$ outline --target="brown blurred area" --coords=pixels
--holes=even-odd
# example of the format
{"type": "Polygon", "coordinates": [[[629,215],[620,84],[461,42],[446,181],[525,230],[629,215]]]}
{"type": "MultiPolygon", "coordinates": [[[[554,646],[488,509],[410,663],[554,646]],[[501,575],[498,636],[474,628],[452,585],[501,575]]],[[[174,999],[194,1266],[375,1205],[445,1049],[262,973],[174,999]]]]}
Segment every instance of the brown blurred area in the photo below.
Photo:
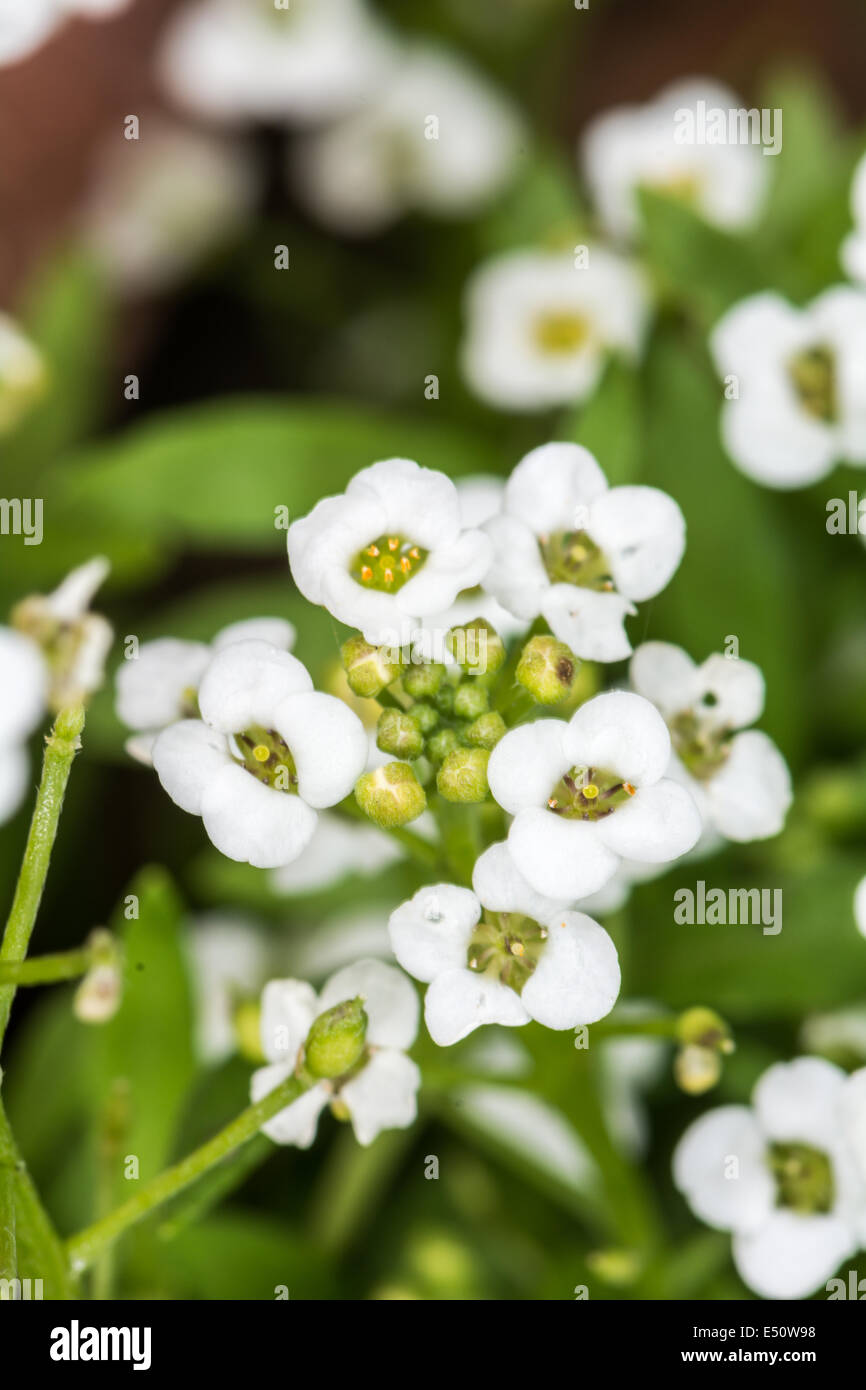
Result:
{"type": "MultiPolygon", "coordinates": [[[[0,304],[13,306],[28,273],[63,231],[87,186],[94,155],[112,130],[120,131],[124,115],[155,109],[161,104],[151,59],[165,20],[184,0],[134,0],[127,11],[106,21],[72,20],[32,57],[0,73],[0,304]]],[[[734,0],[712,5],[693,0],[592,0],[592,61],[582,64],[579,83],[567,84],[563,93],[564,125],[577,131],[589,115],[615,101],[645,99],[673,77],[695,73],[715,74],[729,81],[751,101],[759,75],[769,62],[806,60],[824,72],[850,122],[866,116],[866,3],[861,0],[734,0]]]]}

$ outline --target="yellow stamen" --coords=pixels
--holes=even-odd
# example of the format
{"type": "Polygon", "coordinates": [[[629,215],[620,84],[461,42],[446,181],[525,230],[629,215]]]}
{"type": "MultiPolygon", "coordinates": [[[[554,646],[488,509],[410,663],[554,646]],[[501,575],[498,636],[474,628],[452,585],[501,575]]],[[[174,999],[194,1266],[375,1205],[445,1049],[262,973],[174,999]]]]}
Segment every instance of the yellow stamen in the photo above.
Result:
{"type": "Polygon", "coordinates": [[[361,570],[361,577],[364,582],[369,582],[373,576],[372,568],[368,566],[363,566],[361,570]]]}
{"type": "Polygon", "coordinates": [[[270,756],[270,751],[264,744],[258,744],[253,750],[253,756],[258,762],[263,763],[267,761],[270,756]]]}
{"type": "Polygon", "coordinates": [[[401,570],[404,574],[408,574],[412,570],[411,561],[406,556],[402,556],[400,563],[401,570]]]}
{"type": "Polygon", "coordinates": [[[389,550],[393,552],[397,550],[399,546],[399,538],[393,537],[388,537],[388,546],[389,550]]]}
{"type": "Polygon", "coordinates": [[[558,807],[558,802],[556,798],[552,797],[548,799],[547,805],[549,809],[554,810],[558,807]]]}
{"type": "Polygon", "coordinates": [[[520,958],[525,954],[525,949],[523,943],[519,941],[509,943],[509,950],[511,954],[520,958]]]}
{"type": "Polygon", "coordinates": [[[631,784],[628,782],[623,782],[623,788],[629,796],[633,796],[636,792],[637,789],[631,784]]]}
{"type": "Polygon", "coordinates": [[[384,573],[384,581],[389,584],[393,582],[394,576],[393,570],[390,568],[385,568],[384,573]]]}
{"type": "Polygon", "coordinates": [[[378,557],[380,553],[379,548],[375,544],[371,544],[368,548],[366,553],[370,556],[374,558],[378,557]]]}

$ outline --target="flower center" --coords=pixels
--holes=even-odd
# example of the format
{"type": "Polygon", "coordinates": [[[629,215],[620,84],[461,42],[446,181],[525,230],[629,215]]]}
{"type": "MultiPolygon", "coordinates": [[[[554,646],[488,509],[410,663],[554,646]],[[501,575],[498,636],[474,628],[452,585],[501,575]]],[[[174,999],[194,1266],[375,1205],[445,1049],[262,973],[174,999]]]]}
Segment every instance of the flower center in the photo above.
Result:
{"type": "Polygon", "coordinates": [[[630,800],[637,790],[632,784],[624,781],[615,773],[587,766],[571,768],[554,786],[547,802],[547,808],[555,814],[566,818],[593,822],[605,818],[630,800]]]}
{"type": "Polygon", "coordinates": [[[469,969],[479,974],[490,973],[519,994],[534,971],[542,953],[548,934],[548,929],[525,915],[513,912],[493,912],[485,909],[476,928],[468,949],[467,960],[469,969]]]}
{"type": "Polygon", "coordinates": [[[573,313],[552,311],[537,316],[534,322],[533,331],[535,342],[543,353],[553,355],[568,355],[578,350],[588,341],[591,331],[589,322],[581,316],[573,313]]]}
{"type": "Polygon", "coordinates": [[[239,757],[237,761],[258,780],[276,790],[298,794],[298,778],[295,763],[287,744],[276,731],[254,725],[234,736],[239,757]]]}
{"type": "Polygon", "coordinates": [[[769,1147],[768,1162],[776,1182],[776,1204],[804,1214],[829,1212],[832,1208],[835,1194],[835,1186],[831,1161],[825,1153],[802,1143],[775,1143],[769,1147]]]}
{"type": "Polygon", "coordinates": [[[801,406],[814,418],[828,423],[835,420],[837,412],[835,381],[835,361],[833,352],[829,347],[817,345],[794,356],[788,363],[788,371],[801,406]]]}
{"type": "Polygon", "coordinates": [[[647,187],[659,193],[664,194],[682,204],[693,209],[699,208],[704,183],[695,171],[683,170],[666,176],[660,176],[648,182],[647,187]]]}
{"type": "Polygon", "coordinates": [[[350,573],[353,579],[364,587],[387,593],[396,593],[416,573],[423,567],[429,552],[403,536],[391,535],[377,538],[357,553],[350,565],[350,573]]]}
{"type": "Polygon", "coordinates": [[[694,710],[685,710],[674,717],[669,724],[672,743],[677,756],[693,777],[702,782],[710,780],[726,762],[730,752],[730,731],[712,721],[702,720],[694,710]]]}
{"type": "Polygon", "coordinates": [[[581,530],[557,532],[539,537],[539,546],[543,563],[551,583],[562,582],[600,591],[613,591],[614,585],[607,558],[586,532],[581,530]]]}

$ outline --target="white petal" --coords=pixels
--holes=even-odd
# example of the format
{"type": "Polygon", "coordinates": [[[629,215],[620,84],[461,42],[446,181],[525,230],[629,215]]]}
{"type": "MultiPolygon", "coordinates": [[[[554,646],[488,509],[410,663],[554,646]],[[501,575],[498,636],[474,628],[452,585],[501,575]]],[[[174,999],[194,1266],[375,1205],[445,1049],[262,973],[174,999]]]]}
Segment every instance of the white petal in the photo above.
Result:
{"type": "Polygon", "coordinates": [[[518,912],[542,923],[567,904],[538,893],[532,888],[517,868],[510,853],[507,842],[499,842],[488,847],[476,860],[472,879],[474,893],[483,906],[495,912],[518,912]]]}
{"type": "Polygon", "coordinates": [[[380,534],[395,532],[428,550],[452,544],[460,532],[460,509],[458,495],[453,481],[444,473],[419,466],[416,462],[403,458],[392,458],[375,463],[354,475],[346,490],[346,497],[352,501],[370,498],[376,498],[383,509],[384,523],[380,534]]]}
{"type": "Polygon", "coordinates": [[[505,484],[502,478],[493,474],[478,474],[458,478],[455,482],[459,500],[461,523],[465,528],[479,528],[503,510],[504,502],[505,484]]]}
{"type": "Polygon", "coordinates": [[[248,640],[230,644],[217,652],[202,679],[199,694],[199,705],[202,717],[210,726],[223,732],[240,732],[255,724],[272,727],[274,710],[288,696],[312,690],[313,682],[305,667],[291,654],[258,640],[248,640]]]}
{"type": "Polygon", "coordinates": [[[651,598],[665,587],[679,566],[685,547],[685,522],[678,504],[664,492],[647,486],[625,486],[612,489],[592,503],[587,531],[607,557],[616,589],[627,598],[637,601],[651,598]]]}
{"type": "Polygon", "coordinates": [[[616,948],[608,933],[597,923],[583,913],[571,911],[559,913],[547,920],[548,938],[538,964],[522,991],[520,999],[532,1017],[544,1026],[554,1029],[566,1029],[595,1022],[610,1013],[619,993],[621,978],[616,948]]]}
{"type": "Polygon", "coordinates": [[[689,1126],[677,1145],[673,1158],[673,1180],[687,1200],[692,1210],[701,1220],[718,1229],[743,1231],[756,1228],[769,1217],[775,1201],[775,1184],[766,1159],[766,1141],[752,1110],[743,1105],[727,1105],[710,1110],[689,1126]]]}
{"type": "Polygon", "coordinates": [[[788,1063],[778,1063],[770,1067],[760,1078],[753,1093],[753,1107],[764,1134],[772,1141],[806,1143],[823,1150],[838,1131],[838,1108],[846,1074],[829,1062],[819,1058],[803,1057],[788,1063]]]}
{"type": "Polygon", "coordinates": [[[614,875],[620,859],[607,848],[598,834],[596,825],[565,819],[546,809],[532,807],[519,811],[510,828],[508,839],[509,849],[518,869],[536,891],[563,901],[573,902],[597,891],[614,875]]]}
{"type": "Polygon", "coordinates": [[[421,1082],[421,1074],[416,1064],[402,1052],[386,1048],[374,1053],[359,1074],[341,1088],[340,1097],[348,1107],[355,1136],[360,1144],[366,1146],[372,1143],[382,1130],[407,1127],[415,1121],[417,1113],[417,1092],[421,1082]]]}
{"type": "Polygon", "coordinates": [[[261,1002],[260,1035],[263,1053],[269,1062],[282,1064],[292,1069],[314,1021],[319,1011],[315,990],[307,982],[293,979],[271,980],[264,987],[261,1002]]]}
{"type": "Polygon", "coordinates": [[[604,662],[614,662],[625,658],[631,653],[631,645],[624,627],[625,618],[637,611],[629,600],[614,592],[601,592],[571,584],[559,583],[550,586],[542,595],[540,609],[556,637],[567,644],[581,659],[604,662]]]}
{"type": "Polygon", "coordinates": [[[213,648],[217,651],[238,641],[257,640],[262,641],[283,650],[291,650],[296,639],[296,631],[293,625],[285,619],[274,617],[263,617],[243,620],[230,624],[219,631],[213,639],[213,648]]]}
{"type": "Polygon", "coordinates": [[[524,523],[538,536],[565,530],[585,530],[589,517],[589,505],[607,490],[607,479],[595,458],[588,450],[577,444],[553,442],[532,449],[516,466],[508,479],[505,490],[505,511],[524,523]]]}
{"type": "Polygon", "coordinates": [[[289,695],[272,710],[270,726],[276,728],[289,747],[296,766],[300,796],[310,805],[318,809],[334,805],[350,793],[366,766],[368,753],[368,739],[360,719],[344,702],[333,696],[317,692],[289,695]]]}
{"type": "Polygon", "coordinates": [[[292,575],[299,590],[310,601],[317,604],[325,601],[323,589],[328,577],[335,567],[340,567],[347,577],[351,560],[358,551],[384,532],[386,515],[384,506],[376,494],[363,488],[359,496],[338,495],[321,499],[308,515],[292,523],[287,531],[287,546],[292,575]]]}
{"type": "Polygon", "coordinates": [[[425,1000],[425,1021],[431,1037],[438,1046],[451,1046],[466,1037],[477,1027],[487,1024],[499,1024],[503,1026],[520,1026],[528,1022],[530,1016],[516,993],[497,979],[465,969],[457,969],[438,975],[428,988],[425,1000]]]}
{"type": "Polygon", "coordinates": [[[615,773],[637,786],[654,783],[664,775],[670,756],[670,737],[664,719],[650,702],[631,692],[615,691],[593,697],[573,715],[563,739],[564,749],[570,765],[591,767],[615,773]]]}
{"type": "Polygon", "coordinates": [[[109,561],[104,557],[99,556],[94,558],[70,572],[61,583],[47,598],[46,602],[53,616],[61,621],[75,621],[82,617],[95,594],[106,578],[110,569],[109,561]]]}
{"type": "Polygon", "coordinates": [[[769,837],[778,833],[782,828],[793,797],[790,774],[784,758],[770,738],[762,731],[748,730],[734,736],[727,760],[705,786],[710,816],[718,829],[729,839],[741,842],[769,837]]]}
{"type": "Polygon", "coordinates": [[[30,773],[30,766],[26,748],[15,746],[0,746],[0,824],[4,823],[15,813],[25,794],[30,773]]]}
{"type": "Polygon", "coordinates": [[[505,810],[513,814],[527,807],[545,805],[556,783],[569,766],[569,760],[563,749],[564,736],[568,727],[564,720],[544,718],[511,730],[500,741],[492,751],[488,765],[488,780],[493,797],[505,810]]]}
{"type": "Polygon", "coordinates": [[[534,1165],[573,1188],[597,1195],[600,1175],[592,1156],[576,1131],[559,1110],[530,1092],[506,1085],[472,1085],[459,1088],[455,1096],[468,1118],[492,1136],[500,1149],[504,1146],[529,1159],[534,1165]]]}
{"type": "Polygon", "coordinates": [[[839,1116],[844,1138],[863,1184],[866,1185],[866,1066],[848,1076],[842,1087],[839,1104],[839,1116]]]}
{"type": "Polygon", "coordinates": [[[866,875],[859,882],[855,891],[853,910],[856,924],[859,931],[866,938],[866,875]]]}
{"type": "Polygon", "coordinates": [[[266,786],[245,769],[230,761],[208,782],[201,795],[201,813],[206,832],[217,849],[230,858],[262,868],[275,868],[290,862],[302,853],[315,831],[316,814],[299,795],[266,786]]]}
{"type": "Polygon", "coordinates": [[[361,824],[324,811],[319,815],[315,832],[302,857],[275,871],[271,880],[276,891],[287,895],[306,893],[335,884],[351,874],[375,875],[401,859],[402,852],[394,840],[374,826],[361,824]]]}
{"type": "Polygon", "coordinates": [[[141,645],[137,658],[125,660],[116,673],[116,714],[122,723],[137,731],[160,729],[182,717],[184,692],[189,689],[197,691],[200,680],[212,657],[211,649],[206,644],[170,638],[162,638],[141,645]]]}
{"type": "Polygon", "coordinates": [[[719,726],[736,729],[744,728],[757,720],[762,715],[765,699],[765,681],[760,668],[752,662],[739,658],[733,659],[717,653],[707,658],[697,670],[698,699],[704,710],[719,726]],[[712,704],[707,702],[707,695],[713,697],[712,704]]]}
{"type": "Polygon", "coordinates": [[[419,1014],[418,996],[412,984],[400,970],[379,960],[365,959],[345,967],[334,974],[326,983],[320,994],[319,1007],[322,1012],[337,1004],[361,996],[368,1019],[367,1042],[372,1046],[405,1050],[411,1046],[417,1034],[419,1014]]]}
{"type": "Polygon", "coordinates": [[[671,779],[665,778],[653,785],[639,788],[631,800],[597,823],[598,833],[606,846],[624,858],[653,863],[663,863],[687,853],[697,842],[702,830],[701,814],[688,791],[671,779]]]}
{"type": "Polygon", "coordinates": [[[689,655],[681,648],[673,644],[657,641],[643,642],[635,651],[629,667],[630,680],[636,692],[649,700],[668,718],[691,707],[695,696],[697,667],[689,655]]]}
{"type": "MultiPolygon", "coordinates": [[[[329,1092],[322,1082],[306,1091],[296,1100],[262,1125],[262,1130],[273,1142],[306,1149],[311,1146],[315,1137],[319,1115],[329,1100],[329,1092]]],[[[261,1100],[291,1074],[292,1067],[277,1063],[257,1069],[250,1078],[250,1095],[253,1102],[261,1100]]]]}
{"type": "Polygon", "coordinates": [[[25,739],[41,720],[44,712],[48,686],[48,670],[39,648],[32,641],[10,628],[0,626],[0,745],[14,744],[25,739]]]}
{"type": "Polygon", "coordinates": [[[485,588],[510,612],[525,619],[531,619],[539,614],[544,595],[550,586],[535,534],[523,521],[515,517],[503,515],[495,517],[486,524],[485,531],[492,543],[493,551],[491,563],[485,578],[485,588]]]}
{"type": "Polygon", "coordinates": [[[721,415],[721,432],[725,449],[743,473],[768,487],[784,489],[804,487],[826,476],[842,452],[835,430],[795,406],[772,408],[762,404],[752,396],[726,401],[721,415]]]}
{"type": "Polygon", "coordinates": [[[734,1260],[741,1278],[755,1292],[765,1299],[803,1299],[827,1283],[844,1259],[854,1253],[858,1245],[848,1225],[833,1215],[805,1215],[789,1210],[775,1210],[759,1228],[735,1236],[733,1248],[734,1260]]]}
{"type": "Polygon", "coordinates": [[[418,980],[428,983],[444,971],[459,969],[466,966],[468,947],[480,915],[480,905],[475,893],[446,883],[421,889],[392,913],[388,925],[392,947],[399,964],[418,980]]]}
{"type": "Polygon", "coordinates": [[[398,594],[398,604],[406,613],[422,616],[447,608],[463,590],[475,587],[485,576],[491,564],[493,548],[489,537],[482,530],[466,530],[453,541],[431,551],[423,567],[409,579],[398,594]]]}
{"type": "Polygon", "coordinates": [[[152,746],[151,757],[161,784],[175,803],[190,814],[202,814],[202,797],[206,787],[223,770],[233,765],[225,736],[215,731],[199,720],[183,720],[161,731],[152,746]]]}

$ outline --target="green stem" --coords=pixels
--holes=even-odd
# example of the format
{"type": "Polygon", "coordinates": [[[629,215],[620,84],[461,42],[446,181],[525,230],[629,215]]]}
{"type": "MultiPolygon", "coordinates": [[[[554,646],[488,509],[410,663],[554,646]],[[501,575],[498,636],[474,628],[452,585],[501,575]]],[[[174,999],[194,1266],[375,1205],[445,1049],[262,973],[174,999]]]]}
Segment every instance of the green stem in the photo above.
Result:
{"type": "MultiPolygon", "coordinates": [[[[14,898],[0,949],[0,965],[21,963],[26,956],[42,895],[72,762],[79,747],[85,717],[83,705],[77,704],[60,711],[46,743],[42,776],[14,898]]],[[[0,1045],[5,1034],[16,986],[14,982],[0,985],[0,1045]]]]}
{"type": "MultiPolygon", "coordinates": [[[[29,1173],[18,1151],[1,1100],[0,1103],[0,1167],[14,1170],[14,1220],[20,1244],[26,1243],[32,1253],[36,1275],[45,1281],[49,1298],[65,1300],[75,1297],[74,1282],[70,1275],[63,1245],[46,1214],[29,1173]]],[[[0,1189],[0,1225],[9,1225],[8,1208],[2,1204],[8,1199],[8,1190],[0,1189]]]]}
{"type": "MultiPolygon", "coordinates": [[[[437,848],[415,832],[409,830],[404,827],[377,827],[402,846],[410,857],[428,869],[437,866],[439,856],[437,848]]],[[[352,796],[339,803],[336,809],[352,818],[363,822],[367,825],[373,824],[360,808],[352,796]]]]}
{"type": "Polygon", "coordinates": [[[591,1025],[590,1039],[595,1040],[605,1040],[618,1037],[651,1037],[674,1040],[678,1038],[679,1015],[665,1015],[640,1019],[631,1018],[619,1020],[609,1017],[597,1024],[591,1025]]]}
{"type": "Polygon", "coordinates": [[[309,1087],[299,1078],[290,1076],[261,1100],[246,1109],[214,1137],[185,1158],[150,1181],[133,1197],[109,1214],[70,1239],[67,1245],[68,1256],[73,1270],[78,1272],[88,1267],[124,1233],[256,1135],[264,1123],[293,1102],[309,1087]]]}
{"type": "Polygon", "coordinates": [[[64,981],[84,975],[94,963],[96,955],[87,947],[16,962],[0,962],[0,985],[26,986],[39,985],[64,981]]]}

